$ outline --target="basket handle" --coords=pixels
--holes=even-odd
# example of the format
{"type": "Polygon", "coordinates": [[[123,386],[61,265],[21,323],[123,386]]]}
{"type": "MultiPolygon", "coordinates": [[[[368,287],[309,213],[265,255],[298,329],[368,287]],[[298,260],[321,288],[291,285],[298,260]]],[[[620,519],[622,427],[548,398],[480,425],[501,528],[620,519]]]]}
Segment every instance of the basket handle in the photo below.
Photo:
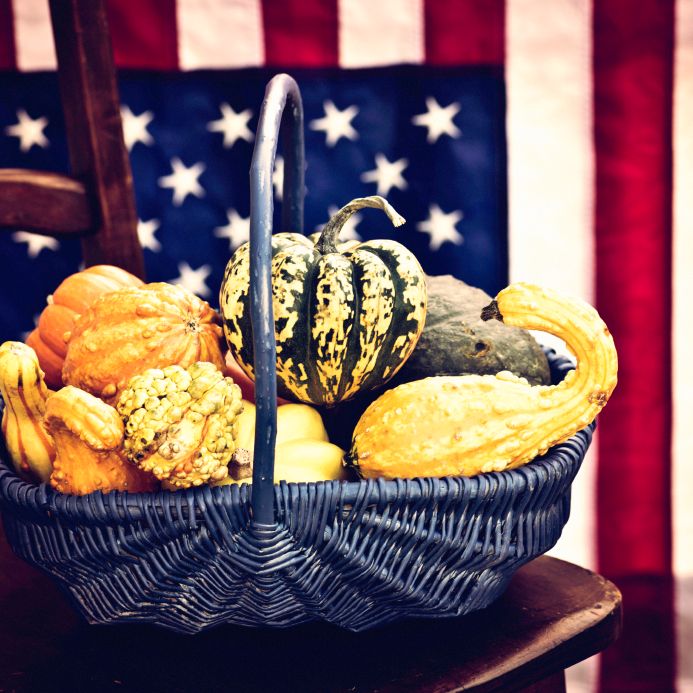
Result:
{"type": "Polygon", "coordinates": [[[282,229],[302,233],[305,159],[302,100],[297,83],[287,74],[278,74],[268,83],[261,108],[250,172],[250,304],[253,339],[256,405],[256,421],[251,505],[254,524],[272,525],[275,521],[274,508],[274,469],[277,407],[276,370],[276,346],[272,300],[271,262],[272,258],[271,244],[273,212],[273,175],[278,141],[281,130],[285,160],[284,169],[282,214],[282,229]]]}

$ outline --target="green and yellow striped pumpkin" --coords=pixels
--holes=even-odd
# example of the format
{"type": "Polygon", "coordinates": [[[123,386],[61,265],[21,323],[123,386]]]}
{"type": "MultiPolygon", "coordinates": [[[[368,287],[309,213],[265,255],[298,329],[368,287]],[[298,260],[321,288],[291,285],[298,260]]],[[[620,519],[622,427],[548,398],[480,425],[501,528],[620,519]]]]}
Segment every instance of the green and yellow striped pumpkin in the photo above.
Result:
{"type": "MultiPolygon", "coordinates": [[[[393,376],[412,352],[424,326],[427,296],[424,273],[415,256],[401,244],[391,240],[373,240],[358,244],[353,242],[337,245],[339,233],[347,219],[357,210],[366,207],[383,209],[396,227],[405,221],[381,196],[355,199],[337,212],[325,226],[316,243],[299,233],[276,233],[272,239],[273,305],[277,346],[277,383],[280,396],[318,405],[331,405],[350,398],[360,391],[377,387],[393,376]]],[[[220,293],[220,306],[226,338],[233,356],[249,376],[253,377],[253,352],[249,297],[250,257],[247,243],[237,249],[227,266],[220,293]]]]}

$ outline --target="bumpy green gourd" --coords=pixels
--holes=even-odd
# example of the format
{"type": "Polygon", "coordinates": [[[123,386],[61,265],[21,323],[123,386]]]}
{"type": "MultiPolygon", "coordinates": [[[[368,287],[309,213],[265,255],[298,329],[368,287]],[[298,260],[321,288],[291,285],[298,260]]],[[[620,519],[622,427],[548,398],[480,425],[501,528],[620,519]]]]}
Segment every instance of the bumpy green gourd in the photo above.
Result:
{"type": "Polygon", "coordinates": [[[527,284],[514,284],[502,291],[483,312],[484,319],[498,319],[512,325],[549,332],[563,339],[577,358],[577,366],[557,386],[535,386],[507,371],[492,375],[439,376],[406,383],[386,392],[365,411],[354,432],[351,456],[364,477],[400,477],[468,475],[514,468],[526,463],[589,424],[606,403],[617,384],[617,354],[612,337],[595,309],[584,302],[527,284]]]}
{"type": "Polygon", "coordinates": [[[197,362],[186,368],[174,365],[161,369],[150,369],[131,379],[120,396],[116,407],[125,424],[125,452],[129,459],[143,470],[151,473],[172,488],[186,488],[224,479],[228,473],[227,465],[235,448],[238,429],[237,419],[242,409],[241,390],[230,378],[226,377],[211,362],[197,362]]]}
{"type": "MultiPolygon", "coordinates": [[[[405,222],[382,197],[356,199],[337,212],[324,228],[316,243],[298,233],[277,233],[272,236],[272,268],[273,306],[277,347],[277,378],[279,395],[309,403],[330,405],[352,398],[357,392],[378,387],[393,376],[411,353],[423,329],[426,311],[426,289],[423,271],[414,255],[401,244],[390,240],[378,240],[338,247],[338,235],[344,223],[358,208],[371,207],[383,209],[396,226],[405,222]]],[[[253,355],[249,297],[250,271],[249,245],[245,244],[236,251],[227,266],[220,293],[220,305],[226,338],[233,356],[248,375],[253,376],[253,355]]]]}

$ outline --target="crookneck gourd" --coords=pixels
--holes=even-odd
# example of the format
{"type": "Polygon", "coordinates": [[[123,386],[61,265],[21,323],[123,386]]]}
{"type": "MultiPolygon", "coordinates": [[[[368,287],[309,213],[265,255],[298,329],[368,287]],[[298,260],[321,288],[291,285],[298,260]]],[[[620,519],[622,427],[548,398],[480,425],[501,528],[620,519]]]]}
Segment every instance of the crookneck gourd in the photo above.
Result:
{"type": "Polygon", "coordinates": [[[530,386],[526,380],[505,371],[492,375],[439,376],[406,383],[386,392],[365,411],[354,432],[351,457],[364,477],[402,477],[468,475],[514,468],[526,463],[589,424],[609,399],[617,383],[617,355],[612,337],[595,309],[583,302],[529,284],[517,283],[503,290],[483,312],[484,319],[499,319],[510,325],[549,332],[564,340],[577,359],[577,366],[556,386],[530,386]]]}
{"type": "Polygon", "coordinates": [[[53,441],[43,425],[46,401],[51,392],[47,387],[35,351],[30,347],[20,342],[9,341],[0,345],[0,391],[4,405],[2,416],[2,431],[8,452],[18,473],[34,477],[40,481],[47,482],[52,470],[52,461],[55,455],[53,441]]]}
{"type": "MultiPolygon", "coordinates": [[[[402,245],[392,240],[374,240],[338,248],[338,237],[343,225],[354,212],[365,207],[382,208],[396,227],[405,222],[381,196],[355,199],[337,212],[327,223],[316,243],[297,233],[277,233],[272,238],[272,272],[273,306],[277,347],[277,378],[279,395],[308,403],[329,405],[351,398],[360,390],[377,387],[393,376],[411,353],[423,328],[426,310],[426,286],[423,271],[414,255],[402,245]]],[[[233,356],[248,375],[253,376],[253,352],[249,297],[250,257],[249,244],[244,244],[234,254],[227,266],[220,293],[220,304],[226,338],[233,356]]]]}
{"type": "Polygon", "coordinates": [[[50,483],[60,493],[83,495],[96,491],[107,492],[114,490],[137,492],[155,490],[158,481],[150,474],[144,473],[128,461],[123,450],[124,429],[123,424],[115,409],[98,398],[75,387],[67,386],[50,396],[46,402],[45,423],[55,442],[56,457],[50,483]]]}
{"type": "Polygon", "coordinates": [[[31,332],[25,342],[35,350],[48,386],[56,389],[62,386],[62,369],[67,351],[67,340],[79,315],[83,314],[95,300],[104,294],[128,286],[141,286],[144,282],[134,275],[118,267],[110,265],[96,265],[66,277],[48,299],[47,304],[41,313],[37,328],[31,332]]]}
{"type": "Polygon", "coordinates": [[[63,382],[86,390],[113,405],[131,377],[150,368],[159,368],[174,364],[186,367],[197,361],[210,361],[220,368],[225,364],[221,348],[223,341],[218,314],[208,304],[183,287],[165,283],[153,283],[134,288],[124,288],[104,295],[97,299],[77,321],[69,341],[63,372],[63,382]]]}

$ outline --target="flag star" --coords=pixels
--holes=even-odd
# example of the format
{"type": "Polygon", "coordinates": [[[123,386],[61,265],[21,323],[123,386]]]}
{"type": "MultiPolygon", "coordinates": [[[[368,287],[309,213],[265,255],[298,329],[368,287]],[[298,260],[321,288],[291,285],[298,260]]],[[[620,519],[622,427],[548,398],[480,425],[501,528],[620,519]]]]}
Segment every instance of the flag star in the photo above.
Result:
{"type": "Polygon", "coordinates": [[[429,248],[432,251],[438,250],[445,241],[449,241],[457,245],[463,244],[463,235],[457,231],[455,227],[458,222],[464,217],[462,211],[455,211],[445,214],[437,204],[432,204],[429,208],[429,216],[427,220],[419,223],[416,227],[418,231],[430,234],[429,248]]]}
{"type": "Polygon", "coordinates": [[[155,236],[155,232],[160,228],[160,221],[153,218],[147,221],[138,220],[137,231],[139,241],[143,249],[147,249],[153,252],[159,252],[161,248],[161,244],[155,236]]]}
{"type": "Polygon", "coordinates": [[[206,283],[206,279],[208,278],[212,271],[211,265],[207,264],[203,265],[195,270],[186,262],[178,263],[179,276],[171,281],[173,283],[182,286],[198,296],[206,297],[212,293],[206,283]]]}
{"type": "Polygon", "coordinates": [[[44,117],[40,117],[36,119],[32,119],[24,109],[19,109],[16,113],[18,122],[5,128],[6,134],[19,138],[19,144],[21,152],[26,152],[34,145],[45,148],[49,146],[49,142],[43,131],[48,124],[48,119],[44,117]]]}
{"type": "MultiPolygon", "coordinates": [[[[345,241],[349,240],[362,241],[361,237],[356,230],[356,227],[360,222],[363,216],[359,213],[355,213],[346,220],[339,234],[339,241],[345,241]]],[[[338,210],[337,206],[331,205],[328,209],[328,214],[330,218],[336,214],[338,210]]],[[[324,225],[320,225],[315,230],[319,232],[323,229],[324,225]]]]}
{"type": "Polygon", "coordinates": [[[49,236],[21,231],[17,231],[12,234],[13,241],[21,243],[22,242],[27,243],[27,253],[30,258],[36,258],[44,248],[55,251],[59,249],[60,245],[57,239],[49,236]]]}
{"type": "Polygon", "coordinates": [[[199,183],[198,178],[205,169],[205,165],[199,162],[188,168],[182,162],[178,157],[174,157],[171,161],[171,165],[173,172],[167,176],[161,177],[158,182],[161,187],[169,188],[173,189],[173,205],[180,206],[189,194],[198,197],[203,197],[205,192],[199,183]]]}
{"type": "Polygon", "coordinates": [[[231,148],[239,138],[248,142],[252,141],[254,137],[253,133],[248,127],[248,123],[253,114],[251,110],[247,109],[237,114],[227,103],[222,103],[219,108],[223,116],[218,120],[209,122],[207,126],[208,131],[223,133],[223,144],[224,148],[231,148]]]}
{"type": "Polygon", "coordinates": [[[272,181],[274,188],[276,198],[281,201],[283,196],[284,166],[284,159],[280,156],[276,156],[275,165],[272,178],[272,181]]]}
{"type": "Polygon", "coordinates": [[[358,133],[352,126],[351,122],[360,110],[354,104],[341,112],[332,101],[328,100],[323,103],[325,116],[310,122],[310,129],[318,131],[324,131],[326,135],[326,144],[331,147],[335,146],[341,137],[351,140],[358,139],[358,133]]]}
{"type": "Polygon", "coordinates": [[[152,145],[154,141],[147,127],[154,117],[152,111],[145,111],[139,115],[134,115],[127,105],[123,105],[120,110],[121,115],[124,139],[127,150],[130,152],[136,143],[140,142],[146,145],[152,145]]]}
{"type": "Polygon", "coordinates": [[[361,176],[361,180],[365,182],[377,182],[377,195],[387,195],[393,187],[403,190],[408,187],[405,179],[403,178],[402,173],[408,165],[408,160],[404,158],[394,162],[390,162],[382,153],[378,153],[375,157],[376,168],[370,171],[364,172],[361,176]]]}
{"type": "Polygon", "coordinates": [[[427,136],[427,142],[432,143],[436,142],[441,135],[447,135],[453,138],[457,138],[461,135],[461,131],[453,122],[453,118],[460,110],[460,104],[455,102],[444,108],[439,105],[435,98],[429,96],[426,100],[427,112],[413,117],[412,121],[415,125],[426,127],[428,131],[427,136]]]}
{"type": "Polygon", "coordinates": [[[214,235],[219,238],[227,238],[229,241],[229,246],[232,251],[249,240],[250,230],[250,218],[243,218],[232,208],[227,211],[227,218],[228,222],[226,226],[218,227],[214,230],[214,235]]]}

